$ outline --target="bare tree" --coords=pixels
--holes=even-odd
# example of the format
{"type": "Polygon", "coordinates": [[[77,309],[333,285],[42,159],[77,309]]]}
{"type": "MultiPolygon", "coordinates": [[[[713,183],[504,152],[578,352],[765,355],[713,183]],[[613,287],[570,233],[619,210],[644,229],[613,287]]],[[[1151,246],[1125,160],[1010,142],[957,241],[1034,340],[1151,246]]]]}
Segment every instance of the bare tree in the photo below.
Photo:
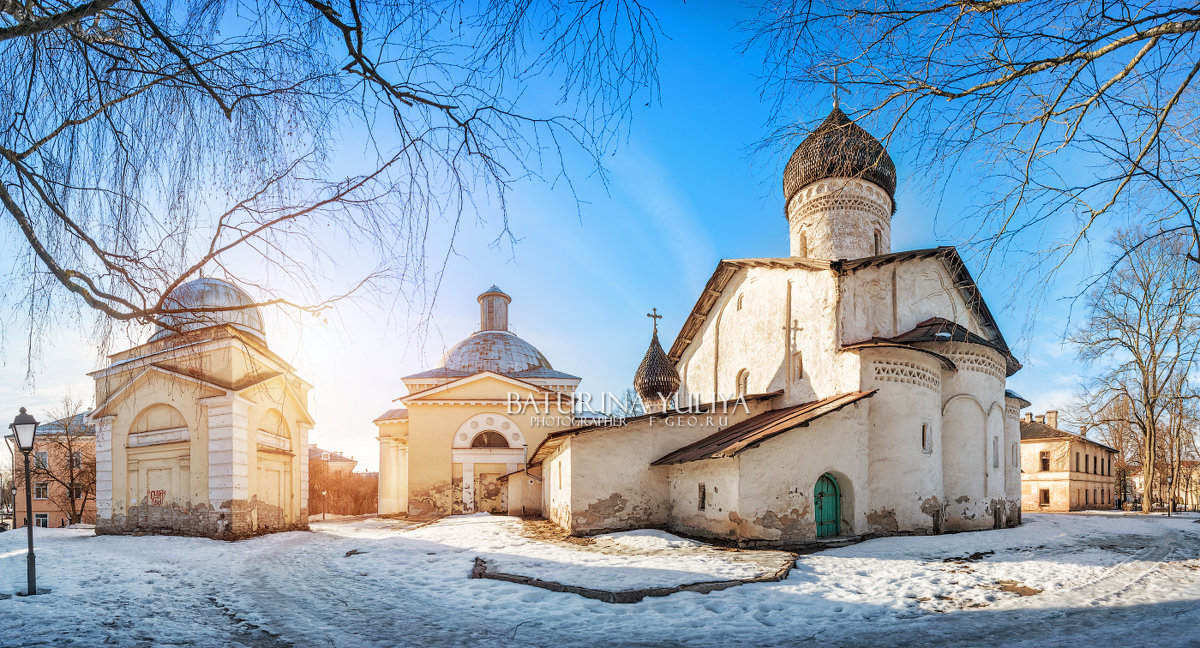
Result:
{"type": "Polygon", "coordinates": [[[1189,244],[1187,238],[1179,235],[1146,241],[1142,230],[1121,233],[1114,241],[1120,258],[1113,273],[1087,297],[1088,319],[1070,339],[1078,348],[1080,358],[1096,365],[1100,372],[1085,398],[1095,404],[1094,411],[1125,411],[1138,440],[1144,488],[1143,511],[1151,510],[1151,496],[1159,471],[1161,445],[1169,434],[1172,420],[1181,421],[1180,401],[1184,400],[1184,379],[1194,367],[1198,316],[1200,312],[1200,265],[1180,262],[1181,251],[1189,244]]]}
{"type": "Polygon", "coordinates": [[[312,458],[309,462],[309,516],[325,513],[340,515],[358,515],[378,512],[378,476],[344,470],[331,469],[327,462],[312,458]]]}
{"type": "Polygon", "coordinates": [[[501,3],[440,0],[305,0],[167,3],[121,0],[78,1],[0,1],[0,211],[6,218],[4,238],[20,240],[4,301],[21,303],[33,331],[64,303],[87,305],[106,323],[134,322],[176,327],[181,308],[166,298],[172,289],[203,271],[259,288],[260,305],[281,304],[320,310],[354,289],[374,285],[411,302],[430,301],[460,225],[489,201],[498,208],[497,238],[509,236],[504,197],[514,184],[532,178],[572,187],[570,157],[582,151],[594,173],[636,102],[655,97],[657,20],[635,0],[501,3]],[[377,260],[377,271],[331,286],[326,242],[340,240],[377,260]]]}
{"type": "Polygon", "coordinates": [[[1200,263],[1200,232],[1196,217],[1200,201],[1200,95],[1198,91],[1200,10],[1191,3],[1108,0],[957,0],[914,4],[897,0],[761,0],[754,18],[746,23],[748,52],[762,53],[766,70],[764,94],[776,100],[777,133],[767,146],[809,130],[794,120],[815,118],[809,106],[827,101],[834,82],[850,93],[855,115],[886,135],[912,142],[913,169],[927,169],[932,184],[976,179],[977,209],[965,220],[973,241],[985,254],[1019,252],[1055,267],[1090,237],[1099,223],[1120,223],[1119,216],[1144,225],[1144,238],[1185,231],[1192,240],[1178,255],[1200,263]]]}
{"type": "Polygon", "coordinates": [[[621,394],[614,404],[613,410],[610,415],[618,418],[633,417],[639,416],[645,414],[646,410],[641,398],[633,388],[626,388],[621,394]]]}
{"type": "MultiPolygon", "coordinates": [[[[95,430],[87,421],[87,413],[80,402],[67,397],[59,407],[44,416],[53,422],[39,426],[35,443],[35,452],[44,453],[45,461],[38,460],[32,463],[30,469],[31,480],[35,482],[47,482],[47,499],[73,524],[95,521],[85,515],[89,503],[95,503],[96,475],[95,448],[95,430]]],[[[20,484],[24,483],[24,463],[17,463],[17,478],[20,484]]]]}
{"type": "Polygon", "coordinates": [[[1116,451],[1112,469],[1114,479],[1113,492],[1121,503],[1130,502],[1132,498],[1132,476],[1140,470],[1142,454],[1141,431],[1135,425],[1130,402],[1125,398],[1118,396],[1096,401],[1090,400],[1099,394],[1086,392],[1072,407],[1072,418],[1083,433],[1093,437],[1116,451]]]}

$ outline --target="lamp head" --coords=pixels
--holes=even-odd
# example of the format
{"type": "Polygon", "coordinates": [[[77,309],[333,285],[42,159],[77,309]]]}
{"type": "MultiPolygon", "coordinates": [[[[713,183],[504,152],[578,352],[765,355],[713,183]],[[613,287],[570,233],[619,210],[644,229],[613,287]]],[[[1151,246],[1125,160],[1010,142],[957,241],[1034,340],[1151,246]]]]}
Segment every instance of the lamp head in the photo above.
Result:
{"type": "Polygon", "coordinates": [[[18,414],[9,428],[15,433],[18,448],[24,453],[28,453],[33,449],[36,430],[39,424],[33,416],[28,414],[23,406],[18,414]]]}

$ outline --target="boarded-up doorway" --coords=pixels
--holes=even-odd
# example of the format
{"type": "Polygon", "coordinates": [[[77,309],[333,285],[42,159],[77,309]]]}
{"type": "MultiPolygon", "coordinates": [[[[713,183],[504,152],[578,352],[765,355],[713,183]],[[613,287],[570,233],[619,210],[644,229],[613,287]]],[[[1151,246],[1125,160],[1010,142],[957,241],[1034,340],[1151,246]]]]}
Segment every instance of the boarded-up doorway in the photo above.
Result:
{"type": "Polygon", "coordinates": [[[503,474],[498,473],[477,473],[475,480],[474,497],[476,511],[497,514],[508,514],[506,490],[499,479],[503,474]]]}

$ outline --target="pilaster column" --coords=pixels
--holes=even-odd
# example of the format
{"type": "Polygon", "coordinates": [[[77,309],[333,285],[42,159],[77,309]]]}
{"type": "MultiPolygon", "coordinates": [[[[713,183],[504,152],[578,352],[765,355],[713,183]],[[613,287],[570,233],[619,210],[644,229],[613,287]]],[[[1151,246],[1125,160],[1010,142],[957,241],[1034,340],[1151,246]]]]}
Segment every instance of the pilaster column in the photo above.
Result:
{"type": "Polygon", "coordinates": [[[115,416],[106,416],[93,420],[95,431],[96,479],[96,496],[97,520],[111,520],[113,507],[112,456],[112,426],[115,416]]]}
{"type": "Polygon", "coordinates": [[[306,510],[309,504],[309,473],[308,450],[308,441],[310,426],[306,424],[298,424],[297,444],[293,449],[299,461],[299,466],[298,470],[300,477],[300,507],[306,510]]]}
{"type": "Polygon", "coordinates": [[[252,402],[232,394],[225,396],[201,399],[200,403],[208,407],[208,480],[209,500],[214,509],[232,510],[228,503],[249,500],[248,483],[248,413],[252,402]]]}
{"type": "Polygon", "coordinates": [[[378,513],[387,514],[400,512],[400,505],[398,500],[397,487],[401,477],[395,458],[395,442],[390,437],[379,437],[380,467],[378,498],[378,513]]]}

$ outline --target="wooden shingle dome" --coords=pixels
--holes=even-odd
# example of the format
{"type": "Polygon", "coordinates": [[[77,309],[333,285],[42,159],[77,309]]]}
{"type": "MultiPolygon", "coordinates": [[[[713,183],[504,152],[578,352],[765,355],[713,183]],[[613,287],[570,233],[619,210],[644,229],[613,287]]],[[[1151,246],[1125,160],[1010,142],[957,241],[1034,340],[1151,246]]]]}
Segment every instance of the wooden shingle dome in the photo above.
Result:
{"type": "Polygon", "coordinates": [[[880,142],[835,106],[827,117],[795,150],[785,168],[783,179],[785,206],[799,190],[810,183],[829,178],[859,178],[879,186],[894,200],[896,184],[896,169],[889,154],[880,142]]]}
{"type": "Polygon", "coordinates": [[[635,374],[634,381],[634,388],[647,406],[665,399],[669,400],[679,388],[681,382],[679,374],[661,346],[655,330],[649,347],[635,374]]]}

